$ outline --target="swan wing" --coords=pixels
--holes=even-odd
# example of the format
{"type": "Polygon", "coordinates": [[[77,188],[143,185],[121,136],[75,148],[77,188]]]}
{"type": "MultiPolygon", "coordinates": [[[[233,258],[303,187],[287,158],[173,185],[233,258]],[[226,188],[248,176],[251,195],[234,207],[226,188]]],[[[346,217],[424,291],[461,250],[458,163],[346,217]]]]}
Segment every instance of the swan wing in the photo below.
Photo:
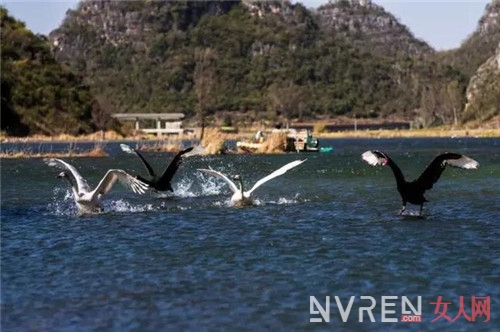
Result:
{"type": "Polygon", "coordinates": [[[47,165],[52,167],[56,167],[64,171],[69,171],[76,183],[77,187],[76,189],[78,193],[86,193],[90,191],[90,188],[87,182],[80,174],[75,167],[68,163],[60,159],[56,158],[47,158],[43,160],[47,165]]]}
{"type": "Polygon", "coordinates": [[[476,169],[480,166],[478,162],[464,155],[456,153],[444,153],[435,157],[416,181],[424,190],[428,190],[432,188],[434,183],[438,181],[442,173],[448,164],[449,165],[455,167],[466,169],[476,169]]]}
{"type": "Polygon", "coordinates": [[[389,158],[388,156],[381,152],[376,150],[372,150],[374,151],[368,151],[364,152],[361,156],[364,161],[373,166],[381,165],[385,165],[387,162],[389,158]]]}
{"type": "Polygon", "coordinates": [[[93,194],[103,195],[109,192],[114,184],[117,180],[124,184],[128,187],[135,193],[140,194],[144,194],[148,187],[149,186],[126,172],[120,169],[110,169],[101,180],[97,187],[94,189],[93,194]]]}
{"type": "Polygon", "coordinates": [[[182,162],[182,156],[187,153],[193,150],[193,146],[183,150],[177,153],[164,172],[160,179],[160,183],[170,183],[182,162]]]}
{"type": "Polygon", "coordinates": [[[191,151],[185,153],[183,157],[185,158],[199,155],[203,155],[204,153],[204,149],[201,145],[197,145],[192,147],[191,151]]]}
{"type": "Polygon", "coordinates": [[[155,175],[154,171],[150,165],[145,159],[142,155],[138,150],[134,149],[129,146],[125,144],[120,144],[120,146],[122,150],[123,151],[130,154],[136,154],[140,159],[146,168],[148,172],[149,175],[154,178],[156,176],[155,175]]]}
{"type": "Polygon", "coordinates": [[[228,184],[233,193],[236,193],[240,191],[233,181],[232,181],[225,175],[217,171],[210,169],[197,169],[197,170],[211,175],[222,179],[228,184]]]}
{"type": "Polygon", "coordinates": [[[301,164],[307,160],[308,159],[303,159],[305,160],[297,160],[289,163],[283,166],[282,167],[263,178],[256,182],[254,186],[248,191],[245,192],[245,196],[248,196],[255,190],[263,184],[274,178],[275,178],[284,174],[289,170],[301,164]]]}

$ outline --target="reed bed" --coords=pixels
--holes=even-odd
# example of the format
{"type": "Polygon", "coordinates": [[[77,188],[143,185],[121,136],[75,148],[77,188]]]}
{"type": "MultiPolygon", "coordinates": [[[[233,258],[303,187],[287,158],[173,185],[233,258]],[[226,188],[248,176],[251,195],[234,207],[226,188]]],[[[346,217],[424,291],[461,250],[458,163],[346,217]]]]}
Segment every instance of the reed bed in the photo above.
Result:
{"type": "Polygon", "coordinates": [[[106,157],[109,155],[105,150],[105,144],[99,142],[94,145],[90,150],[78,151],[76,149],[76,143],[70,143],[67,151],[59,152],[47,151],[41,151],[41,144],[38,151],[34,151],[29,147],[23,147],[0,152],[0,158],[9,159],[34,158],[61,158],[84,157],[106,157]]]}
{"type": "Polygon", "coordinates": [[[209,155],[224,154],[226,151],[225,142],[227,135],[221,131],[217,128],[206,128],[203,140],[201,142],[202,147],[203,145],[205,155],[209,155]]]}
{"type": "Polygon", "coordinates": [[[286,148],[287,140],[287,132],[278,132],[276,133],[272,133],[268,135],[264,142],[260,144],[259,148],[257,149],[255,153],[262,154],[271,154],[284,153],[286,148]]]}
{"type": "Polygon", "coordinates": [[[166,141],[158,141],[151,144],[145,142],[141,142],[136,144],[136,150],[154,152],[178,152],[182,150],[183,149],[182,142],[183,141],[175,140],[170,140],[166,141]]]}
{"type": "Polygon", "coordinates": [[[123,140],[125,137],[115,131],[110,130],[110,131],[101,132],[101,131],[96,132],[86,135],[82,135],[76,136],[64,134],[56,135],[52,136],[40,135],[33,135],[25,137],[14,137],[8,136],[3,133],[0,133],[0,142],[5,143],[42,142],[59,142],[92,141],[115,140],[123,140]]]}
{"type": "Polygon", "coordinates": [[[429,137],[500,137],[500,128],[484,129],[452,129],[435,128],[431,129],[420,129],[398,130],[369,130],[347,131],[322,133],[317,135],[320,138],[406,138],[429,137]]]}

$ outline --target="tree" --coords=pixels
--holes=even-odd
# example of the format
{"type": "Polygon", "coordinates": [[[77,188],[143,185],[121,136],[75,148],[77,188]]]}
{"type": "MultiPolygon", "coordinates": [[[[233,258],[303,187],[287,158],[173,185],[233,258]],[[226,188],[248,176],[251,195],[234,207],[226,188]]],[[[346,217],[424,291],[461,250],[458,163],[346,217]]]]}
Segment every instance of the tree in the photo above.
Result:
{"type": "Polygon", "coordinates": [[[458,81],[454,80],[445,85],[441,89],[441,97],[442,103],[441,112],[438,112],[438,118],[439,116],[444,124],[451,124],[456,127],[458,124],[459,110],[463,109],[464,101],[464,92],[462,90],[458,81]]]}
{"type": "Polygon", "coordinates": [[[209,111],[213,109],[217,102],[217,98],[215,89],[216,83],[216,69],[215,69],[217,58],[216,52],[210,48],[197,48],[195,51],[195,67],[193,75],[194,87],[197,98],[197,113],[201,126],[200,142],[203,139],[206,122],[206,117],[209,111]]]}
{"type": "Polygon", "coordinates": [[[302,116],[306,103],[306,87],[297,85],[289,81],[278,84],[274,84],[269,87],[268,92],[270,107],[274,110],[275,114],[284,116],[287,123],[286,125],[288,129],[288,123],[293,116],[302,116]]]}
{"type": "Polygon", "coordinates": [[[103,96],[98,96],[93,101],[91,107],[91,113],[92,121],[96,128],[101,131],[101,140],[105,139],[104,138],[104,132],[108,125],[111,120],[111,115],[114,111],[115,107],[110,99],[103,96]]]}
{"type": "Polygon", "coordinates": [[[57,63],[51,53],[49,42],[45,36],[33,34],[24,24],[9,16],[7,10],[0,6],[1,30],[1,86],[2,130],[13,135],[24,135],[38,133],[53,135],[62,133],[81,134],[90,130],[90,106],[91,96],[87,87],[80,76],[76,75],[67,68],[57,63]]]}

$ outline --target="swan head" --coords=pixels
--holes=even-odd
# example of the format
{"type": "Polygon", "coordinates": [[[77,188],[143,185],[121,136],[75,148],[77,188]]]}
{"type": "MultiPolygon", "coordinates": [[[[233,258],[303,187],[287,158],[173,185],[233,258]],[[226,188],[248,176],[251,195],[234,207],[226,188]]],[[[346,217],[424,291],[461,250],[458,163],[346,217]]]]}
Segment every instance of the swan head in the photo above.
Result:
{"type": "Polygon", "coordinates": [[[233,178],[233,180],[237,181],[241,181],[241,176],[239,175],[235,175],[233,178]]]}

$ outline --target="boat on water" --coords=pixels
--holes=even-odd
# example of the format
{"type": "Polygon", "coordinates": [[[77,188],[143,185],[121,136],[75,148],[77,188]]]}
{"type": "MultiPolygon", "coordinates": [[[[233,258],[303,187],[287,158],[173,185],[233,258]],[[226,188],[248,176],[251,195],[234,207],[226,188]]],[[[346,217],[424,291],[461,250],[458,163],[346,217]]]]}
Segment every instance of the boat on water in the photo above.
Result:
{"type": "MultiPolygon", "coordinates": [[[[270,133],[273,134],[286,133],[286,143],[283,148],[284,152],[320,152],[319,140],[313,136],[309,130],[297,130],[292,128],[290,129],[275,129],[270,133]]],[[[258,131],[250,142],[240,141],[236,143],[237,147],[247,152],[252,153],[257,151],[265,142],[268,137],[262,131],[258,131]]]]}

